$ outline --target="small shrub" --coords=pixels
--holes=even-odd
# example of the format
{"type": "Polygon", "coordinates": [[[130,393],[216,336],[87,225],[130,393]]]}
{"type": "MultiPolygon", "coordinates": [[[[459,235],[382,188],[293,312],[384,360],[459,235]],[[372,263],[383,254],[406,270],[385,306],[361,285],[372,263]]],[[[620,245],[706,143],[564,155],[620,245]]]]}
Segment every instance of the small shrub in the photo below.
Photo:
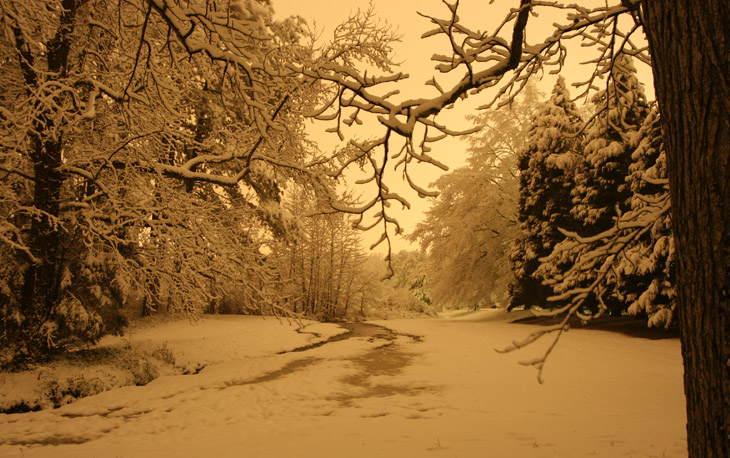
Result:
{"type": "Polygon", "coordinates": [[[151,356],[167,364],[171,365],[175,365],[175,360],[174,355],[167,345],[167,342],[165,342],[151,352],[151,356]]]}
{"type": "Polygon", "coordinates": [[[39,374],[39,378],[46,379],[38,403],[34,408],[58,407],[72,402],[77,399],[97,394],[105,391],[111,388],[102,379],[95,377],[88,379],[82,374],[67,378],[64,380],[57,379],[54,373],[49,371],[39,374]]]}
{"type": "Polygon", "coordinates": [[[138,386],[142,386],[147,384],[159,376],[159,370],[146,356],[140,356],[129,361],[125,364],[125,368],[129,370],[133,377],[133,383],[138,386]]]}

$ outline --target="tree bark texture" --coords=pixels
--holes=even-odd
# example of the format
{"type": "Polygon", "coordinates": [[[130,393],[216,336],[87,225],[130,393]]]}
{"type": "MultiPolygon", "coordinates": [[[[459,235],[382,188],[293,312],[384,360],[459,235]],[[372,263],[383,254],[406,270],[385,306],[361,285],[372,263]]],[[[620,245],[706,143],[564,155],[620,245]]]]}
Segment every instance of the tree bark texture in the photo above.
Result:
{"type": "Polygon", "coordinates": [[[688,423],[687,427],[689,456],[693,458],[730,457],[730,129],[730,3],[726,0],[685,0],[677,1],[645,0],[643,7],[645,27],[650,45],[656,92],[662,119],[663,136],[667,153],[673,211],[672,219],[678,260],[678,298],[688,423]]]}

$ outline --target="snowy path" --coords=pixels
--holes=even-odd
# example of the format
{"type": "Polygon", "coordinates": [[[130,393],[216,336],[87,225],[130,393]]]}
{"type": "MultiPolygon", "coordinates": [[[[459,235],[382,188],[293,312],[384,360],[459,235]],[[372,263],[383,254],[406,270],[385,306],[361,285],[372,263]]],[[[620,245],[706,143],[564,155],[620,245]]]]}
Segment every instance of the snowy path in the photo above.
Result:
{"type": "Polygon", "coordinates": [[[612,333],[584,330],[567,333],[545,370],[546,385],[537,385],[534,370],[516,364],[528,354],[499,355],[492,350],[528,333],[534,327],[510,324],[484,316],[488,321],[403,320],[378,323],[396,331],[391,333],[378,327],[358,327],[358,336],[302,351],[224,361],[209,365],[197,375],[163,377],[143,387],[128,387],[93,396],[56,410],[14,415],[0,415],[0,457],[392,457],[686,457],[680,342],[640,340],[612,333]]]}

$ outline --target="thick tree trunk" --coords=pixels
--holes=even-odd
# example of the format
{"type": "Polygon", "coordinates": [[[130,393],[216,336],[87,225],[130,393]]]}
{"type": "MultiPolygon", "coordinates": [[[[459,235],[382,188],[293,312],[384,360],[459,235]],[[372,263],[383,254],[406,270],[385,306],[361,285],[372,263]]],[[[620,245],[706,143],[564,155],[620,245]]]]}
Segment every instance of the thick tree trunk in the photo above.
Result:
{"type": "MultiPolygon", "coordinates": [[[[27,244],[37,261],[31,263],[25,273],[22,293],[23,313],[30,321],[26,330],[29,339],[42,346],[47,344],[38,333],[38,327],[51,316],[56,305],[60,299],[60,279],[63,261],[61,251],[63,235],[56,219],[59,215],[63,177],[59,171],[62,162],[63,136],[60,126],[56,125],[56,113],[50,108],[39,113],[34,121],[29,143],[29,157],[34,167],[34,189],[33,206],[40,212],[32,220],[27,244]]],[[[47,70],[39,71],[40,62],[33,56],[20,28],[14,28],[15,43],[18,50],[20,63],[29,96],[34,97],[38,94],[43,94],[41,87],[48,75],[61,79],[67,76],[70,47],[70,35],[73,31],[76,11],[78,4],[77,0],[62,0],[63,9],[56,34],[46,43],[47,51],[46,59],[47,70]]],[[[39,100],[37,106],[46,105],[47,101],[39,100]]],[[[41,350],[35,347],[31,351],[41,350]]],[[[63,104],[56,100],[58,106],[63,104]]]]}
{"type": "MultiPolygon", "coordinates": [[[[25,308],[24,314],[29,317],[35,317],[36,324],[40,324],[48,317],[59,299],[60,275],[60,249],[62,234],[54,219],[59,215],[59,204],[62,179],[58,171],[61,164],[61,141],[44,141],[34,134],[31,157],[34,163],[34,207],[42,213],[32,220],[28,243],[31,253],[40,261],[30,265],[25,274],[22,299],[25,308]]],[[[28,329],[34,334],[37,329],[28,329]]]]}
{"type": "Polygon", "coordinates": [[[675,1],[647,0],[644,4],[645,26],[651,50],[655,83],[668,159],[673,217],[672,222],[678,254],[678,299],[687,402],[689,456],[693,458],[730,457],[730,120],[730,4],[725,0],[687,0],[675,1]]]}

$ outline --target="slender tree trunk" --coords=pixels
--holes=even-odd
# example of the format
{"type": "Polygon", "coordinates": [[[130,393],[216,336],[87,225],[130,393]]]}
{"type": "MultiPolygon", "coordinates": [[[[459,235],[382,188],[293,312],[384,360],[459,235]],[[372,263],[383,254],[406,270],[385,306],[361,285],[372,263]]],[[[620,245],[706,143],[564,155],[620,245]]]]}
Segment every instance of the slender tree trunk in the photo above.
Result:
{"type": "Polygon", "coordinates": [[[325,321],[332,321],[332,284],[335,273],[334,268],[334,233],[331,222],[330,220],[325,220],[326,238],[325,242],[329,242],[327,247],[322,247],[326,250],[327,260],[324,269],[322,290],[323,292],[323,298],[322,302],[324,311],[325,321]]]}
{"type": "Polygon", "coordinates": [[[725,0],[686,0],[674,1],[646,0],[643,7],[646,28],[651,50],[656,91],[662,118],[663,136],[667,153],[673,211],[672,219],[678,260],[678,298],[687,403],[689,457],[694,458],[730,457],[730,134],[730,3],[725,0]]]}
{"type": "Polygon", "coordinates": [[[344,301],[345,302],[343,316],[347,317],[351,300],[351,291],[352,287],[355,277],[355,270],[353,269],[349,275],[350,275],[345,294],[344,301]]]}
{"type": "MultiPolygon", "coordinates": [[[[343,235],[343,240],[341,240],[341,249],[339,255],[339,262],[338,269],[337,282],[335,288],[334,297],[334,301],[335,309],[337,309],[342,301],[341,302],[342,291],[342,287],[343,279],[345,275],[346,267],[346,262],[350,256],[349,250],[346,249],[348,240],[343,235]]],[[[346,312],[347,306],[346,304],[344,312],[346,312]]]]}

